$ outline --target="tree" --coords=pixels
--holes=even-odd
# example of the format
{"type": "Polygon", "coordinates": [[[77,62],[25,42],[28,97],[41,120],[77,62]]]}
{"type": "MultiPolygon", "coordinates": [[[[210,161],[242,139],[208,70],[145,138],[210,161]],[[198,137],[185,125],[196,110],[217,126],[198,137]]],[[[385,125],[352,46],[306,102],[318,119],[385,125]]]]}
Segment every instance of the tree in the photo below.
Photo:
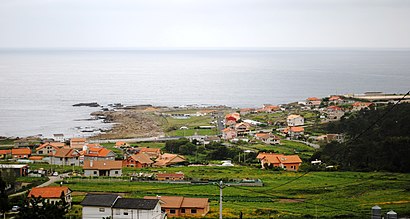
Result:
{"type": "Polygon", "coordinates": [[[10,208],[10,204],[8,199],[8,195],[6,193],[6,189],[7,185],[5,181],[4,182],[3,177],[0,177],[0,211],[4,216],[5,219],[5,214],[10,208]]]}
{"type": "Polygon", "coordinates": [[[19,213],[17,216],[18,219],[23,219],[27,218],[34,219],[53,219],[64,218],[64,216],[68,211],[69,205],[65,200],[65,196],[63,191],[61,195],[59,201],[55,203],[51,203],[47,200],[41,197],[34,197],[26,198],[24,202],[24,206],[21,208],[19,213]]]}

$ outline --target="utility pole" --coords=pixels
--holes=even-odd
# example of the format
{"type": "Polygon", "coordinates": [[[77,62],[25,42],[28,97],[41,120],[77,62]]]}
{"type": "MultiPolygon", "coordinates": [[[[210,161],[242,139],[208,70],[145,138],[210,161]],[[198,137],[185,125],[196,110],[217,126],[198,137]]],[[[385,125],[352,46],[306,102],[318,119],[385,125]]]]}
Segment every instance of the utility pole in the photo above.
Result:
{"type": "Polygon", "coordinates": [[[223,183],[222,180],[216,185],[219,187],[220,191],[220,199],[219,214],[219,219],[222,219],[222,211],[223,207],[222,206],[223,194],[222,190],[226,187],[226,184],[223,183]]]}

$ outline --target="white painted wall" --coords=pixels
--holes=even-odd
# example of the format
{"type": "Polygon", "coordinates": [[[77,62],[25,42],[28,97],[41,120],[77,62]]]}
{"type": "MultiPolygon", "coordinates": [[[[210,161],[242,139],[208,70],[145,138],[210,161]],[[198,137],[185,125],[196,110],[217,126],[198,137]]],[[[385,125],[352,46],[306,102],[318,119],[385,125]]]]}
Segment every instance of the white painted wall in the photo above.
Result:
{"type": "Polygon", "coordinates": [[[85,219],[101,219],[104,217],[110,217],[112,212],[110,207],[97,207],[83,206],[82,213],[82,218],[85,219]],[[103,211],[99,211],[103,209],[105,210],[103,211]]]}

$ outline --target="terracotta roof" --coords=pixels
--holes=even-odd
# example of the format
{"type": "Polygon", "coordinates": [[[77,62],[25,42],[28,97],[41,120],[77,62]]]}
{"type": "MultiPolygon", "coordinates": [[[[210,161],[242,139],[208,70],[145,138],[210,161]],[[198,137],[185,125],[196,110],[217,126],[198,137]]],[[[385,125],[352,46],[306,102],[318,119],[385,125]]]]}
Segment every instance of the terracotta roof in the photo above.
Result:
{"type": "Polygon", "coordinates": [[[88,153],[84,153],[84,156],[91,157],[107,157],[112,151],[103,147],[92,147],[88,149],[88,153]]]}
{"type": "Polygon", "coordinates": [[[160,199],[163,203],[162,202],[161,207],[166,208],[180,208],[182,204],[184,197],[180,196],[162,196],[158,197],[152,196],[145,196],[144,199],[156,199],[160,198],[160,199]]]}
{"type": "Polygon", "coordinates": [[[243,108],[239,110],[241,111],[239,112],[251,112],[256,110],[253,108],[243,108]]]}
{"type": "Polygon", "coordinates": [[[97,169],[98,170],[109,170],[118,169],[122,169],[122,161],[106,160],[102,160],[100,161],[96,160],[92,161],[88,160],[85,160],[84,163],[83,168],[84,170],[88,169],[93,170],[97,169]]]}
{"type": "Polygon", "coordinates": [[[304,132],[304,128],[299,126],[293,126],[295,127],[290,127],[290,131],[293,132],[304,132]]]}
{"type": "Polygon", "coordinates": [[[136,161],[142,164],[149,164],[154,163],[149,157],[149,156],[144,153],[140,153],[136,154],[129,156],[136,161]]]}
{"type": "Polygon", "coordinates": [[[40,150],[48,146],[50,146],[56,149],[60,148],[65,146],[65,143],[59,142],[47,142],[43,144],[36,148],[36,151],[40,150]]]}
{"type": "Polygon", "coordinates": [[[122,141],[117,141],[119,142],[116,142],[115,146],[119,147],[120,146],[127,145],[127,143],[122,141]]]}
{"type": "Polygon", "coordinates": [[[354,107],[361,107],[359,106],[370,107],[368,106],[372,105],[372,103],[366,102],[356,102],[351,105],[354,107]]]}
{"type": "Polygon", "coordinates": [[[41,156],[32,156],[28,159],[31,160],[41,160],[44,158],[41,156]]]}
{"type": "Polygon", "coordinates": [[[258,133],[254,135],[258,138],[265,139],[271,138],[276,139],[280,139],[280,138],[270,133],[258,133]]]}
{"type": "Polygon", "coordinates": [[[184,198],[182,204],[181,208],[206,208],[206,207],[208,204],[208,198],[184,198]]]}
{"type": "Polygon", "coordinates": [[[290,115],[286,118],[289,119],[293,119],[298,118],[303,116],[300,115],[299,115],[294,114],[290,115]]]}
{"type": "Polygon", "coordinates": [[[141,147],[139,152],[142,153],[161,153],[161,149],[159,148],[153,148],[141,147]]]}
{"type": "Polygon", "coordinates": [[[160,196],[156,197],[152,196],[145,196],[144,199],[156,199],[160,198],[160,200],[164,203],[160,205],[162,206],[160,207],[167,208],[206,208],[208,205],[208,198],[190,198],[179,196],[160,196]]]}
{"type": "Polygon", "coordinates": [[[228,128],[223,129],[222,132],[229,132],[234,131],[236,130],[232,130],[234,129],[228,127],[228,128]]]}
{"type": "Polygon", "coordinates": [[[322,101],[318,98],[314,97],[310,97],[306,99],[309,101],[322,101]]]}
{"type": "Polygon", "coordinates": [[[183,162],[186,160],[183,156],[176,154],[172,154],[167,153],[160,155],[157,159],[154,165],[159,166],[166,166],[178,163],[183,162]]]}
{"type": "Polygon", "coordinates": [[[285,164],[296,163],[302,163],[302,161],[299,157],[298,155],[287,155],[271,153],[264,153],[262,152],[258,154],[257,159],[264,159],[268,162],[273,164],[277,164],[281,163],[285,164]]]}
{"type": "Polygon", "coordinates": [[[246,129],[247,127],[247,130],[250,126],[248,123],[242,122],[241,123],[235,124],[235,129],[239,128],[241,126],[245,126],[246,129]]]}
{"type": "Polygon", "coordinates": [[[31,196],[37,197],[42,196],[40,197],[47,198],[60,198],[62,192],[64,192],[64,195],[68,195],[67,194],[72,191],[67,187],[65,186],[50,186],[46,187],[38,187],[32,188],[28,196],[29,197],[33,197],[31,196]]]}
{"type": "Polygon", "coordinates": [[[86,140],[86,138],[74,138],[70,139],[70,142],[85,142],[86,140]]]}
{"type": "Polygon", "coordinates": [[[11,154],[11,150],[0,150],[0,155],[11,154]]]}
{"type": "Polygon", "coordinates": [[[266,106],[262,109],[269,110],[279,110],[280,108],[281,107],[270,105],[268,106],[266,106]]]}
{"type": "Polygon", "coordinates": [[[329,110],[336,111],[340,111],[343,109],[341,107],[335,106],[328,106],[327,109],[329,110]]]}
{"type": "Polygon", "coordinates": [[[341,97],[339,96],[331,96],[329,99],[329,101],[341,100],[341,97]]]}
{"type": "Polygon", "coordinates": [[[31,152],[30,148],[18,148],[16,149],[12,149],[11,152],[12,150],[12,155],[30,155],[31,153],[31,152]]]}
{"type": "Polygon", "coordinates": [[[64,157],[68,158],[71,157],[75,157],[79,156],[78,150],[77,152],[75,149],[65,148],[59,148],[59,150],[58,148],[54,154],[52,154],[52,156],[57,157],[64,157]]]}

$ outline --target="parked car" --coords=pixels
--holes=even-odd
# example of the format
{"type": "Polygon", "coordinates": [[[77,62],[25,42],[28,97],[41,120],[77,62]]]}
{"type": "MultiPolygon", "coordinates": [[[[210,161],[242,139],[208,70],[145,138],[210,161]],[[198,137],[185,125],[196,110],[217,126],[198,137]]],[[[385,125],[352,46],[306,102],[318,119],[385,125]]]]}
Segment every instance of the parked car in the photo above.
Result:
{"type": "Polygon", "coordinates": [[[11,210],[13,212],[18,212],[20,208],[19,206],[13,206],[11,210]]]}
{"type": "Polygon", "coordinates": [[[59,175],[58,172],[55,172],[51,175],[54,176],[58,176],[59,175]]]}

